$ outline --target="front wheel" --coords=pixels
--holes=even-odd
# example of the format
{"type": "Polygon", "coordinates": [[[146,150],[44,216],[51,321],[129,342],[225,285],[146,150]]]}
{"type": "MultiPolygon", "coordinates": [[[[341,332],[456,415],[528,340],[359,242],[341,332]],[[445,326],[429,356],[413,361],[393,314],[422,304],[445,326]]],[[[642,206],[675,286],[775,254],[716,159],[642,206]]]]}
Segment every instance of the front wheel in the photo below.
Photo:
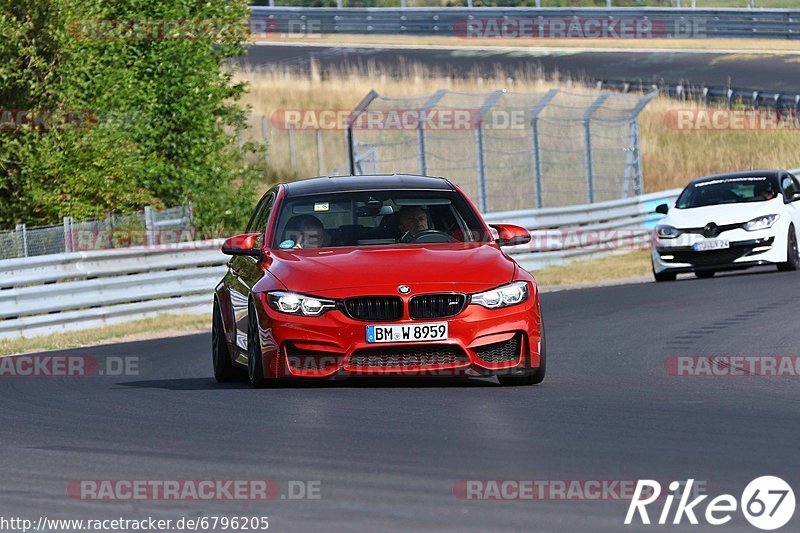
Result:
{"type": "Polygon", "coordinates": [[[224,327],[220,308],[217,300],[215,298],[213,307],[212,326],[212,361],[215,380],[220,383],[234,381],[238,379],[242,376],[241,371],[234,367],[225,337],[224,327]]]}
{"type": "Polygon", "coordinates": [[[521,376],[498,376],[498,380],[501,385],[508,386],[525,386],[539,384],[544,380],[546,372],[546,343],[544,327],[542,323],[541,330],[540,365],[529,374],[521,376]]]}
{"type": "Polygon", "coordinates": [[[794,226],[791,226],[789,230],[787,249],[787,261],[783,263],[778,264],[778,271],[794,271],[800,269],[800,254],[798,251],[798,242],[796,232],[794,226]]]}
{"type": "Polygon", "coordinates": [[[267,381],[264,375],[262,350],[260,340],[256,311],[254,306],[251,302],[248,312],[248,333],[247,337],[248,341],[247,345],[248,361],[248,375],[251,385],[256,388],[262,388],[267,385],[267,381]]]}

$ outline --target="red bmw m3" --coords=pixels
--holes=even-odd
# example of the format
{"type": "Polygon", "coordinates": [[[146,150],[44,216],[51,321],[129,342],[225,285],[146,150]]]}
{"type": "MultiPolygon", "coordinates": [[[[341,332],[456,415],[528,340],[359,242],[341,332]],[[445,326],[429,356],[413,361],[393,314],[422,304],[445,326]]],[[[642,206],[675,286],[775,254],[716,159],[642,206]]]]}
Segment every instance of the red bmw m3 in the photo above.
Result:
{"type": "Polygon", "coordinates": [[[536,280],[500,249],[530,241],[529,231],[513,225],[494,225],[496,239],[469,199],[448,179],[407,175],[377,175],[315,178],[275,186],[260,199],[244,234],[227,239],[221,250],[232,257],[225,277],[216,288],[213,310],[212,348],[214,375],[221,382],[237,379],[246,372],[252,385],[261,387],[296,379],[328,379],[363,376],[426,376],[497,377],[501,384],[524,385],[540,383],[545,377],[545,339],[536,280]]]}

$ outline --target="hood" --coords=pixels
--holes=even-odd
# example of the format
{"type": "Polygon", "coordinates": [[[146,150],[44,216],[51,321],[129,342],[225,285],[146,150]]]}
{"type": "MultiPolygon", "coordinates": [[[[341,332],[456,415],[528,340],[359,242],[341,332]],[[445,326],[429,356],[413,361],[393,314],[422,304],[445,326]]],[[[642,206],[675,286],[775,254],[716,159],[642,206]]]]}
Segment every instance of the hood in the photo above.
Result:
{"type": "Polygon", "coordinates": [[[474,292],[506,283],[513,279],[516,263],[494,245],[486,243],[456,244],[406,245],[387,247],[351,247],[297,250],[272,250],[269,271],[291,291],[308,292],[323,296],[338,297],[336,289],[373,288],[390,288],[393,294],[399,285],[410,285],[420,289],[425,286],[433,290],[444,290],[442,286],[459,286],[451,289],[467,292],[474,292]]]}
{"type": "Polygon", "coordinates": [[[755,218],[766,215],[779,213],[783,211],[783,197],[779,196],[771,201],[716,205],[685,209],[672,208],[666,217],[659,221],[659,225],[670,225],[680,229],[685,228],[697,228],[702,227],[711,222],[720,225],[734,224],[747,222],[755,218]]]}

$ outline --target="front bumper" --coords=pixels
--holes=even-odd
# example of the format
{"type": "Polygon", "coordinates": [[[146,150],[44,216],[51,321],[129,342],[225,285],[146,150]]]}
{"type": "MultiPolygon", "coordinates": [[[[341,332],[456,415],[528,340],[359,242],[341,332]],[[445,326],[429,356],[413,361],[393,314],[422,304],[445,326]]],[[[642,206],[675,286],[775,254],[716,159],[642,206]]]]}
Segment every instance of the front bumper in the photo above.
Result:
{"type": "Polygon", "coordinates": [[[413,320],[405,313],[402,319],[381,324],[415,324],[437,322],[448,322],[448,340],[426,342],[374,343],[366,342],[366,326],[377,323],[351,319],[338,309],[329,311],[318,317],[305,317],[285,314],[275,310],[262,299],[259,311],[265,378],[328,378],[348,376],[463,376],[524,375],[540,365],[541,318],[537,292],[534,285],[529,299],[518,305],[492,310],[470,304],[457,316],[443,319],[413,320]]]}
{"type": "Polygon", "coordinates": [[[709,239],[697,234],[687,234],[675,239],[663,239],[655,238],[652,253],[653,270],[657,273],[666,272],[688,272],[704,270],[730,270],[743,269],[766,264],[776,264],[786,261],[787,231],[780,229],[771,228],[758,232],[750,232],[740,229],[724,232],[714,239],[709,239]],[[730,248],[705,251],[694,251],[694,244],[716,240],[727,240],[730,244],[730,248]]]}

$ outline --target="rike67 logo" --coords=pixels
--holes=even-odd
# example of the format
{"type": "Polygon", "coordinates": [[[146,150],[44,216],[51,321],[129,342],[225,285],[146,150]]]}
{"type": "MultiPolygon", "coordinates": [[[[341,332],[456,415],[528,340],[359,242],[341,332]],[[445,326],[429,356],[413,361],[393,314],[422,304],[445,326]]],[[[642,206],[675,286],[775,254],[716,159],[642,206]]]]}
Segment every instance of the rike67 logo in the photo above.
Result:
{"type": "MultiPolygon", "coordinates": [[[[716,526],[725,524],[731,521],[738,508],[750,524],[761,530],[775,530],[787,524],[793,516],[796,504],[793,490],[783,479],[772,476],[764,476],[753,480],[747,485],[738,501],[733,495],[723,494],[715,497],[706,503],[704,512],[701,512],[702,504],[709,495],[699,495],[690,500],[694,479],[689,479],[685,484],[685,490],[681,490],[682,483],[674,481],[668,485],[669,492],[663,500],[663,507],[657,518],[657,524],[664,525],[668,523],[679,525],[685,517],[689,523],[695,525],[699,524],[698,515],[708,524],[716,526]],[[679,501],[673,511],[672,507],[677,495],[679,501]]],[[[629,526],[638,518],[642,524],[651,524],[648,506],[662,499],[660,482],[652,480],[638,480],[624,523],[629,526]]]]}

